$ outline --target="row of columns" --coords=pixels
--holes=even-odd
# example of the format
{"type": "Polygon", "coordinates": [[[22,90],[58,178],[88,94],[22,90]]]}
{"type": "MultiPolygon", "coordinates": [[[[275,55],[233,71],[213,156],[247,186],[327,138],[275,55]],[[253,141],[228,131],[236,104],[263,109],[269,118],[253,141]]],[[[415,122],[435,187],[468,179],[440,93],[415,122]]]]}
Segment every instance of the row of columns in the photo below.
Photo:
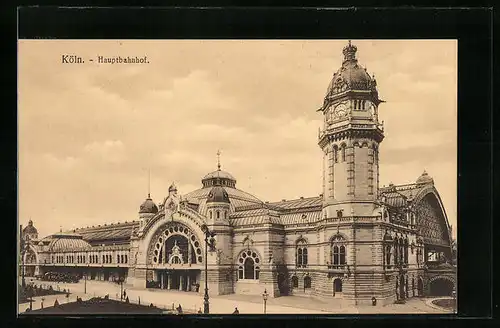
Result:
{"type": "MultiPolygon", "coordinates": [[[[191,278],[189,274],[179,274],[179,283],[178,290],[181,291],[190,291],[191,283],[191,278]]],[[[172,274],[164,273],[160,273],[160,288],[163,289],[167,289],[169,290],[173,289],[172,274]]]]}

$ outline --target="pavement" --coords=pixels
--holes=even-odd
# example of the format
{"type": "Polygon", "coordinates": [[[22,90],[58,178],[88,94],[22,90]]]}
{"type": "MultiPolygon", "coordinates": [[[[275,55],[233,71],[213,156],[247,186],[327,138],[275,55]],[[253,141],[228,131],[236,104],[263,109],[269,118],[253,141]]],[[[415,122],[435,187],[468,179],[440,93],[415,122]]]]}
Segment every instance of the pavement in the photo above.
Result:
{"type": "MultiPolygon", "coordinates": [[[[431,301],[436,298],[411,298],[404,304],[391,304],[384,306],[348,306],[339,299],[322,299],[315,297],[293,296],[287,296],[276,298],[269,298],[266,304],[266,314],[273,314],[401,314],[426,314],[430,313],[445,314],[451,312],[433,305],[431,301]]],[[[152,302],[154,306],[166,309],[176,307],[181,304],[185,312],[196,312],[203,307],[203,293],[153,289],[140,289],[127,285],[123,285],[130,302],[148,305],[152,302]]],[[[76,297],[80,297],[84,300],[108,294],[111,299],[120,299],[121,286],[112,282],[96,281],[87,281],[85,286],[85,280],[78,283],[63,283],[35,281],[35,284],[51,285],[56,288],[70,290],[70,296],[68,300],[64,295],[57,295],[45,296],[43,302],[45,307],[53,305],[56,298],[60,304],[68,301],[72,302],[76,301],[76,297]]],[[[259,295],[232,295],[210,296],[210,314],[231,314],[237,306],[240,314],[264,314],[263,298],[259,295]]],[[[41,308],[41,297],[34,297],[33,310],[41,308]]],[[[19,304],[19,311],[23,312],[29,307],[29,303],[19,304]]]]}

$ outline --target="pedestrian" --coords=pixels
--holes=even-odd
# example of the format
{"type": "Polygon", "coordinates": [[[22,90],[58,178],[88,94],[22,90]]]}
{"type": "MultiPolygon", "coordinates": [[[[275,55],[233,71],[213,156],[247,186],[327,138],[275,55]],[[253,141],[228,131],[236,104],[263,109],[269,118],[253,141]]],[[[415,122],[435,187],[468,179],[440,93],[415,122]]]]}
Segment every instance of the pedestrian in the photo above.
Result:
{"type": "Polygon", "coordinates": [[[126,303],[129,303],[129,297],[127,295],[125,302],[126,300],[126,303]]]}
{"type": "Polygon", "coordinates": [[[197,313],[199,314],[203,314],[202,313],[201,307],[200,307],[197,313]]]}
{"type": "Polygon", "coordinates": [[[54,303],[54,307],[60,306],[59,305],[59,303],[57,299],[56,299],[54,303]]]}
{"type": "Polygon", "coordinates": [[[179,306],[177,308],[178,314],[182,314],[183,313],[182,310],[181,304],[179,304],[179,306]]]}
{"type": "Polygon", "coordinates": [[[123,298],[126,298],[127,294],[126,296],[126,290],[124,290],[123,293],[123,298]]]}
{"type": "Polygon", "coordinates": [[[239,314],[239,311],[237,307],[235,307],[235,309],[233,313],[234,314],[239,314]]]}

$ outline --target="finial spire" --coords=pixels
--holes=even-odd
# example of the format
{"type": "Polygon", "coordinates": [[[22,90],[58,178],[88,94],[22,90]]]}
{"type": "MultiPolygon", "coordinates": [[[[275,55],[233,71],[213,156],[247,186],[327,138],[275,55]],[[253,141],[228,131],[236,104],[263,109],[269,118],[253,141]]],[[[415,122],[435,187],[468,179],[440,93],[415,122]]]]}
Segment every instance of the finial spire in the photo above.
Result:
{"type": "Polygon", "coordinates": [[[221,166],[220,161],[220,154],[221,156],[220,150],[217,151],[218,163],[218,170],[220,171],[221,166]]]}
{"type": "Polygon", "coordinates": [[[354,44],[353,46],[351,40],[349,40],[348,43],[348,45],[344,47],[343,51],[344,57],[344,62],[355,62],[356,60],[356,56],[357,48],[354,44]]]}
{"type": "Polygon", "coordinates": [[[150,197],[150,189],[151,175],[151,171],[149,167],[148,172],[148,200],[150,197]]]}

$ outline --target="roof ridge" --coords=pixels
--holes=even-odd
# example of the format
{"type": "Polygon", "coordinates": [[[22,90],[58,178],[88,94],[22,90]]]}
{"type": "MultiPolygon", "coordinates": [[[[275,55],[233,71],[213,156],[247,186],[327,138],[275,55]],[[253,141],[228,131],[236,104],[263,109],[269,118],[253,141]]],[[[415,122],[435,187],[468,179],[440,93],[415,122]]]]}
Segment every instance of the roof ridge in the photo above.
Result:
{"type": "Polygon", "coordinates": [[[272,204],[283,203],[295,201],[305,200],[316,199],[321,199],[321,196],[311,196],[309,197],[301,197],[288,200],[286,200],[270,202],[267,204],[272,204]]]}

